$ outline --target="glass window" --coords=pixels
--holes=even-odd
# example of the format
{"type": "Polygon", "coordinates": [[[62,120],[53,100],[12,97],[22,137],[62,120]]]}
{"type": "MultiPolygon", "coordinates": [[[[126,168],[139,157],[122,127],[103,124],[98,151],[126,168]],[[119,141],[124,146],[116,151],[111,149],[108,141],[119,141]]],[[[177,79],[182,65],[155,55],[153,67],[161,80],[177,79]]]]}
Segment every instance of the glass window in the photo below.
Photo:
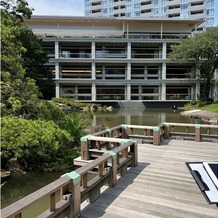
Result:
{"type": "Polygon", "coordinates": [[[166,7],[162,7],[161,9],[161,13],[164,14],[166,13],[166,7]]]}
{"type": "Polygon", "coordinates": [[[107,14],[107,8],[104,8],[103,10],[103,14],[107,14]]]}
{"type": "Polygon", "coordinates": [[[181,12],[180,14],[180,18],[184,19],[187,18],[188,18],[188,12],[181,12]]]}
{"type": "Polygon", "coordinates": [[[188,4],[187,3],[185,4],[181,4],[181,10],[187,10],[188,8],[188,4]]]}
{"type": "Polygon", "coordinates": [[[139,3],[135,3],[134,6],[135,9],[137,9],[141,7],[141,4],[139,3]]]}
{"type": "Polygon", "coordinates": [[[206,5],[208,7],[214,7],[214,0],[207,0],[206,5]]]}
{"type": "Polygon", "coordinates": [[[126,17],[131,17],[131,12],[127,12],[126,14],[125,12],[126,17]]]}
{"type": "Polygon", "coordinates": [[[154,8],[154,15],[158,15],[159,10],[157,9],[159,8],[154,8]]]}
{"type": "Polygon", "coordinates": [[[129,11],[133,9],[133,5],[131,4],[127,4],[126,6],[126,10],[129,11]]]}
{"type": "Polygon", "coordinates": [[[154,0],[154,5],[158,5],[159,4],[159,0],[154,0]]]}
{"type": "Polygon", "coordinates": [[[206,11],[206,15],[209,16],[213,16],[214,14],[214,9],[207,9],[206,11]]]}
{"type": "Polygon", "coordinates": [[[134,14],[134,16],[140,16],[141,12],[140,14],[140,11],[135,11],[134,14]]]}
{"type": "Polygon", "coordinates": [[[214,24],[214,18],[207,18],[206,21],[207,26],[213,26],[214,24]]]}

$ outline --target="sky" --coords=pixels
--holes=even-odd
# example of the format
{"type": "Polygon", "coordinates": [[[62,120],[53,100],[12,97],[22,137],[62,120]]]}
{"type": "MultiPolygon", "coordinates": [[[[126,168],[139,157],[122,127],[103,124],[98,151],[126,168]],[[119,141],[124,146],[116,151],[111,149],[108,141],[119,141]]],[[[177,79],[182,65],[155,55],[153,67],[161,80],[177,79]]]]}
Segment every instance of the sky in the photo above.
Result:
{"type": "Polygon", "coordinates": [[[33,15],[56,15],[75,16],[84,16],[84,0],[26,0],[28,3],[30,8],[34,8],[33,15]]]}
{"type": "MultiPolygon", "coordinates": [[[[31,7],[35,9],[33,12],[33,15],[56,15],[75,16],[84,16],[84,0],[27,0],[29,7],[31,7]]],[[[215,12],[216,10],[215,17],[215,25],[218,25],[218,0],[215,0],[215,12]]]]}

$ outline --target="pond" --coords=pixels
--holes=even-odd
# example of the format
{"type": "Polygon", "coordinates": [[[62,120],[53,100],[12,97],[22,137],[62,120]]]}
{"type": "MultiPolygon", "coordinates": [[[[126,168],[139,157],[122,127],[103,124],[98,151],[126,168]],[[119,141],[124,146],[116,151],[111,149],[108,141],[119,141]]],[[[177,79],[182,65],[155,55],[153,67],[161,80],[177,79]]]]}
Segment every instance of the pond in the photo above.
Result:
{"type": "MultiPolygon", "coordinates": [[[[155,126],[163,122],[193,123],[203,123],[202,121],[183,116],[180,115],[181,110],[165,109],[115,109],[111,112],[105,112],[95,113],[93,119],[93,126],[102,125],[106,128],[117,126],[121,124],[146,125],[155,126]]],[[[14,175],[10,177],[6,183],[2,185],[1,192],[1,200],[2,208],[18,200],[40,188],[57,179],[66,172],[60,172],[36,173],[27,173],[20,175],[14,175]]]]}

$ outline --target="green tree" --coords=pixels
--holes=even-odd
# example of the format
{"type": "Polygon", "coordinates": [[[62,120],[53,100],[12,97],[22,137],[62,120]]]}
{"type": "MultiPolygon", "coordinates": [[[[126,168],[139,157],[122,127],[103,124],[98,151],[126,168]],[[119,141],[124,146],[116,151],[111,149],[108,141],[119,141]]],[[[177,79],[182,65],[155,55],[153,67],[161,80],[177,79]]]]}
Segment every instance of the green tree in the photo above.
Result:
{"type": "Polygon", "coordinates": [[[42,87],[51,87],[47,84],[52,81],[51,74],[49,74],[47,69],[43,68],[42,66],[47,60],[45,52],[42,49],[41,43],[28,27],[23,22],[23,18],[29,18],[33,11],[28,7],[28,3],[24,0],[18,0],[14,1],[10,0],[8,1],[1,1],[2,10],[1,11],[1,59],[1,109],[2,115],[22,115],[34,113],[37,109],[37,105],[41,96],[40,91],[46,90],[42,87]],[[37,88],[37,84],[41,89],[37,88]]]}
{"type": "Polygon", "coordinates": [[[181,40],[179,44],[172,46],[172,52],[167,56],[171,59],[179,62],[180,63],[190,62],[193,63],[192,68],[190,75],[193,78],[197,78],[203,82],[204,86],[204,92],[201,94],[204,94],[204,100],[209,100],[211,88],[214,82],[214,74],[215,70],[218,66],[218,27],[214,27],[204,32],[194,34],[193,36],[187,39],[181,40]]]}
{"type": "Polygon", "coordinates": [[[19,38],[22,44],[25,48],[26,52],[22,54],[22,57],[24,61],[24,67],[26,72],[25,76],[34,79],[36,82],[36,84],[39,88],[39,90],[42,94],[45,99],[50,99],[53,97],[54,93],[53,94],[54,88],[54,84],[53,80],[54,76],[49,68],[44,65],[48,62],[48,60],[47,54],[45,51],[42,46],[42,41],[34,34],[30,28],[23,24],[21,29],[20,27],[20,36],[19,38]]]}
{"type": "Polygon", "coordinates": [[[37,101],[40,94],[38,88],[35,84],[34,80],[27,77],[25,77],[25,70],[23,66],[23,61],[22,54],[26,52],[26,50],[23,46],[19,39],[20,34],[19,30],[20,26],[20,22],[16,20],[12,20],[9,14],[4,10],[2,10],[1,17],[1,28],[2,26],[1,35],[1,43],[2,47],[1,58],[1,102],[2,114],[15,115],[22,115],[28,112],[29,109],[33,108],[37,101]]]}
{"type": "Polygon", "coordinates": [[[50,167],[56,161],[59,156],[59,153],[63,153],[65,151],[71,151],[72,143],[72,138],[70,134],[66,131],[59,128],[53,121],[33,120],[26,120],[21,118],[15,117],[9,117],[5,117],[1,118],[1,151],[2,169],[10,169],[10,159],[16,159],[17,161],[24,170],[45,170],[50,167]]]}

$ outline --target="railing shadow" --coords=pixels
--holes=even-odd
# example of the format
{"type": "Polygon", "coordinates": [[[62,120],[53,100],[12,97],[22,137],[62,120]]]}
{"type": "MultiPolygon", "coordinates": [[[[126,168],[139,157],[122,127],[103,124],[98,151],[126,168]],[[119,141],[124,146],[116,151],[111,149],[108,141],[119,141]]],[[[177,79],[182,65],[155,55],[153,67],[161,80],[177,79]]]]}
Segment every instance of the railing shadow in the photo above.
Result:
{"type": "Polygon", "coordinates": [[[138,166],[129,168],[124,176],[119,177],[117,184],[113,187],[108,187],[104,186],[101,194],[99,198],[93,203],[89,203],[85,202],[82,204],[81,217],[86,218],[94,218],[101,217],[105,214],[108,207],[127,189],[129,185],[133,184],[135,179],[146,167],[150,165],[150,163],[140,162],[138,162],[138,166]]]}

